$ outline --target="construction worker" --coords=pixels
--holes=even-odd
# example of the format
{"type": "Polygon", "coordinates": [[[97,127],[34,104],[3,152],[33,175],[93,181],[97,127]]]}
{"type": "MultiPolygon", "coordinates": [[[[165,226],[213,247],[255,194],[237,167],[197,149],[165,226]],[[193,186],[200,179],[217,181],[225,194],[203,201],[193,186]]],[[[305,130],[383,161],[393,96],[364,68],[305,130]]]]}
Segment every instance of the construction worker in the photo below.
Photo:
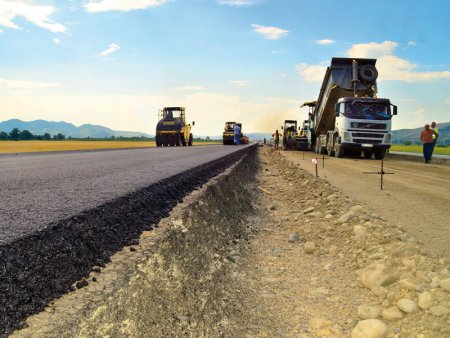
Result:
{"type": "Polygon", "coordinates": [[[439,131],[436,125],[436,122],[433,121],[431,124],[431,128],[429,128],[435,132],[432,134],[433,142],[433,147],[431,151],[431,156],[433,153],[435,145],[436,146],[439,134],[439,131]]]}
{"type": "Polygon", "coordinates": [[[275,149],[278,150],[279,144],[280,135],[277,129],[274,134],[271,135],[274,137],[275,144],[274,142],[275,146],[275,149]]]}
{"type": "Polygon", "coordinates": [[[240,139],[241,130],[240,126],[237,124],[236,123],[233,129],[234,135],[234,142],[236,146],[238,146],[240,142],[239,137],[240,139]]]}

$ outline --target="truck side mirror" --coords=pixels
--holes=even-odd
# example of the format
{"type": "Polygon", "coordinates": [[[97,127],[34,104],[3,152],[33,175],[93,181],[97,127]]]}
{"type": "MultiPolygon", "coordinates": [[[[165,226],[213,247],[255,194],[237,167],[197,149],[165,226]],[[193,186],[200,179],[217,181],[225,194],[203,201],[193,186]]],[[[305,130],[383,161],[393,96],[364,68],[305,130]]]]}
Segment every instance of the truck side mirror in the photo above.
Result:
{"type": "Polygon", "coordinates": [[[335,112],[339,112],[340,110],[340,104],[342,103],[336,103],[335,106],[335,112]]]}
{"type": "Polygon", "coordinates": [[[397,106],[395,105],[393,105],[393,115],[397,115],[397,106]]]}

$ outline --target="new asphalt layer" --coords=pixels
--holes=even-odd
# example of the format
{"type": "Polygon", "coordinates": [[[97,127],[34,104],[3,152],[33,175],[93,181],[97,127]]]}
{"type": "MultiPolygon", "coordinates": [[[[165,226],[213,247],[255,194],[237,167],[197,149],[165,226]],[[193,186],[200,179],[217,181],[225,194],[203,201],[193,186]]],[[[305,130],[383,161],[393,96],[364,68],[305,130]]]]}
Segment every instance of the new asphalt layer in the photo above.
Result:
{"type": "Polygon", "coordinates": [[[103,266],[113,253],[136,241],[143,230],[152,228],[185,196],[240,159],[246,158],[255,151],[256,145],[239,146],[213,146],[57,153],[6,155],[0,156],[0,184],[1,188],[0,217],[0,336],[5,335],[22,324],[27,315],[41,310],[53,299],[73,288],[74,282],[81,281],[80,287],[87,282],[83,280],[89,273],[93,265],[103,266]]]}

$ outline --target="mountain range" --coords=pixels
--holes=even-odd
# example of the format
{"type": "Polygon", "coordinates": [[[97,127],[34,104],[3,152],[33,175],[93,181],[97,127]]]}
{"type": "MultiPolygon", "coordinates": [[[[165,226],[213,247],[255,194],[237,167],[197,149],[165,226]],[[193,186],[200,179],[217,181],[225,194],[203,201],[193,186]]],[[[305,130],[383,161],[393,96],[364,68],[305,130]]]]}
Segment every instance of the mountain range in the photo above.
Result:
{"type": "MultiPolygon", "coordinates": [[[[57,122],[42,120],[37,120],[28,122],[17,119],[12,119],[0,123],[0,131],[9,132],[14,128],[30,131],[33,135],[41,135],[48,133],[52,136],[61,133],[67,137],[78,138],[108,138],[112,136],[119,137],[152,137],[151,135],[139,132],[117,131],[100,125],[84,124],[78,127],[70,123],[64,122],[57,122]]],[[[423,127],[411,129],[401,129],[392,131],[393,136],[392,139],[393,143],[400,144],[407,142],[414,144],[420,141],[419,137],[423,127]]],[[[450,145],[450,122],[445,123],[438,123],[437,126],[439,130],[439,143],[450,145]]],[[[268,140],[272,137],[270,133],[244,133],[252,140],[261,140],[265,138],[268,140]]],[[[209,137],[213,140],[222,140],[222,135],[209,137]]]]}
{"type": "Polygon", "coordinates": [[[12,119],[0,123],[0,131],[9,132],[14,128],[18,128],[20,130],[27,130],[35,135],[43,135],[48,132],[52,136],[61,133],[67,137],[78,138],[102,138],[114,136],[115,137],[151,137],[151,135],[139,132],[119,131],[113,130],[104,126],[88,124],[84,124],[78,127],[70,123],[64,122],[57,122],[42,120],[27,121],[28,122],[17,119],[12,119]]]}
{"type": "MultiPolygon", "coordinates": [[[[392,142],[398,144],[403,144],[408,141],[413,144],[420,143],[420,135],[424,128],[423,126],[419,128],[411,129],[401,129],[392,131],[392,142]]],[[[443,144],[450,145],[450,122],[445,123],[438,123],[437,125],[439,132],[438,144],[443,144]]]]}

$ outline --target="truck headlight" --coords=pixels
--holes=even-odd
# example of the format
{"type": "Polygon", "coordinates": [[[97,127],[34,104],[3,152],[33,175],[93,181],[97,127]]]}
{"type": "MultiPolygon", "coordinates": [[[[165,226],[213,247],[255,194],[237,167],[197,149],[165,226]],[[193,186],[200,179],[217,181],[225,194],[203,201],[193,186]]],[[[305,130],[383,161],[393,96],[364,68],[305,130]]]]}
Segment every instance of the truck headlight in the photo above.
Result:
{"type": "Polygon", "coordinates": [[[348,132],[344,132],[344,141],[346,142],[350,142],[350,133],[348,132]]]}
{"type": "Polygon", "coordinates": [[[391,134],[387,134],[385,140],[386,143],[390,143],[391,141],[391,134]]]}

